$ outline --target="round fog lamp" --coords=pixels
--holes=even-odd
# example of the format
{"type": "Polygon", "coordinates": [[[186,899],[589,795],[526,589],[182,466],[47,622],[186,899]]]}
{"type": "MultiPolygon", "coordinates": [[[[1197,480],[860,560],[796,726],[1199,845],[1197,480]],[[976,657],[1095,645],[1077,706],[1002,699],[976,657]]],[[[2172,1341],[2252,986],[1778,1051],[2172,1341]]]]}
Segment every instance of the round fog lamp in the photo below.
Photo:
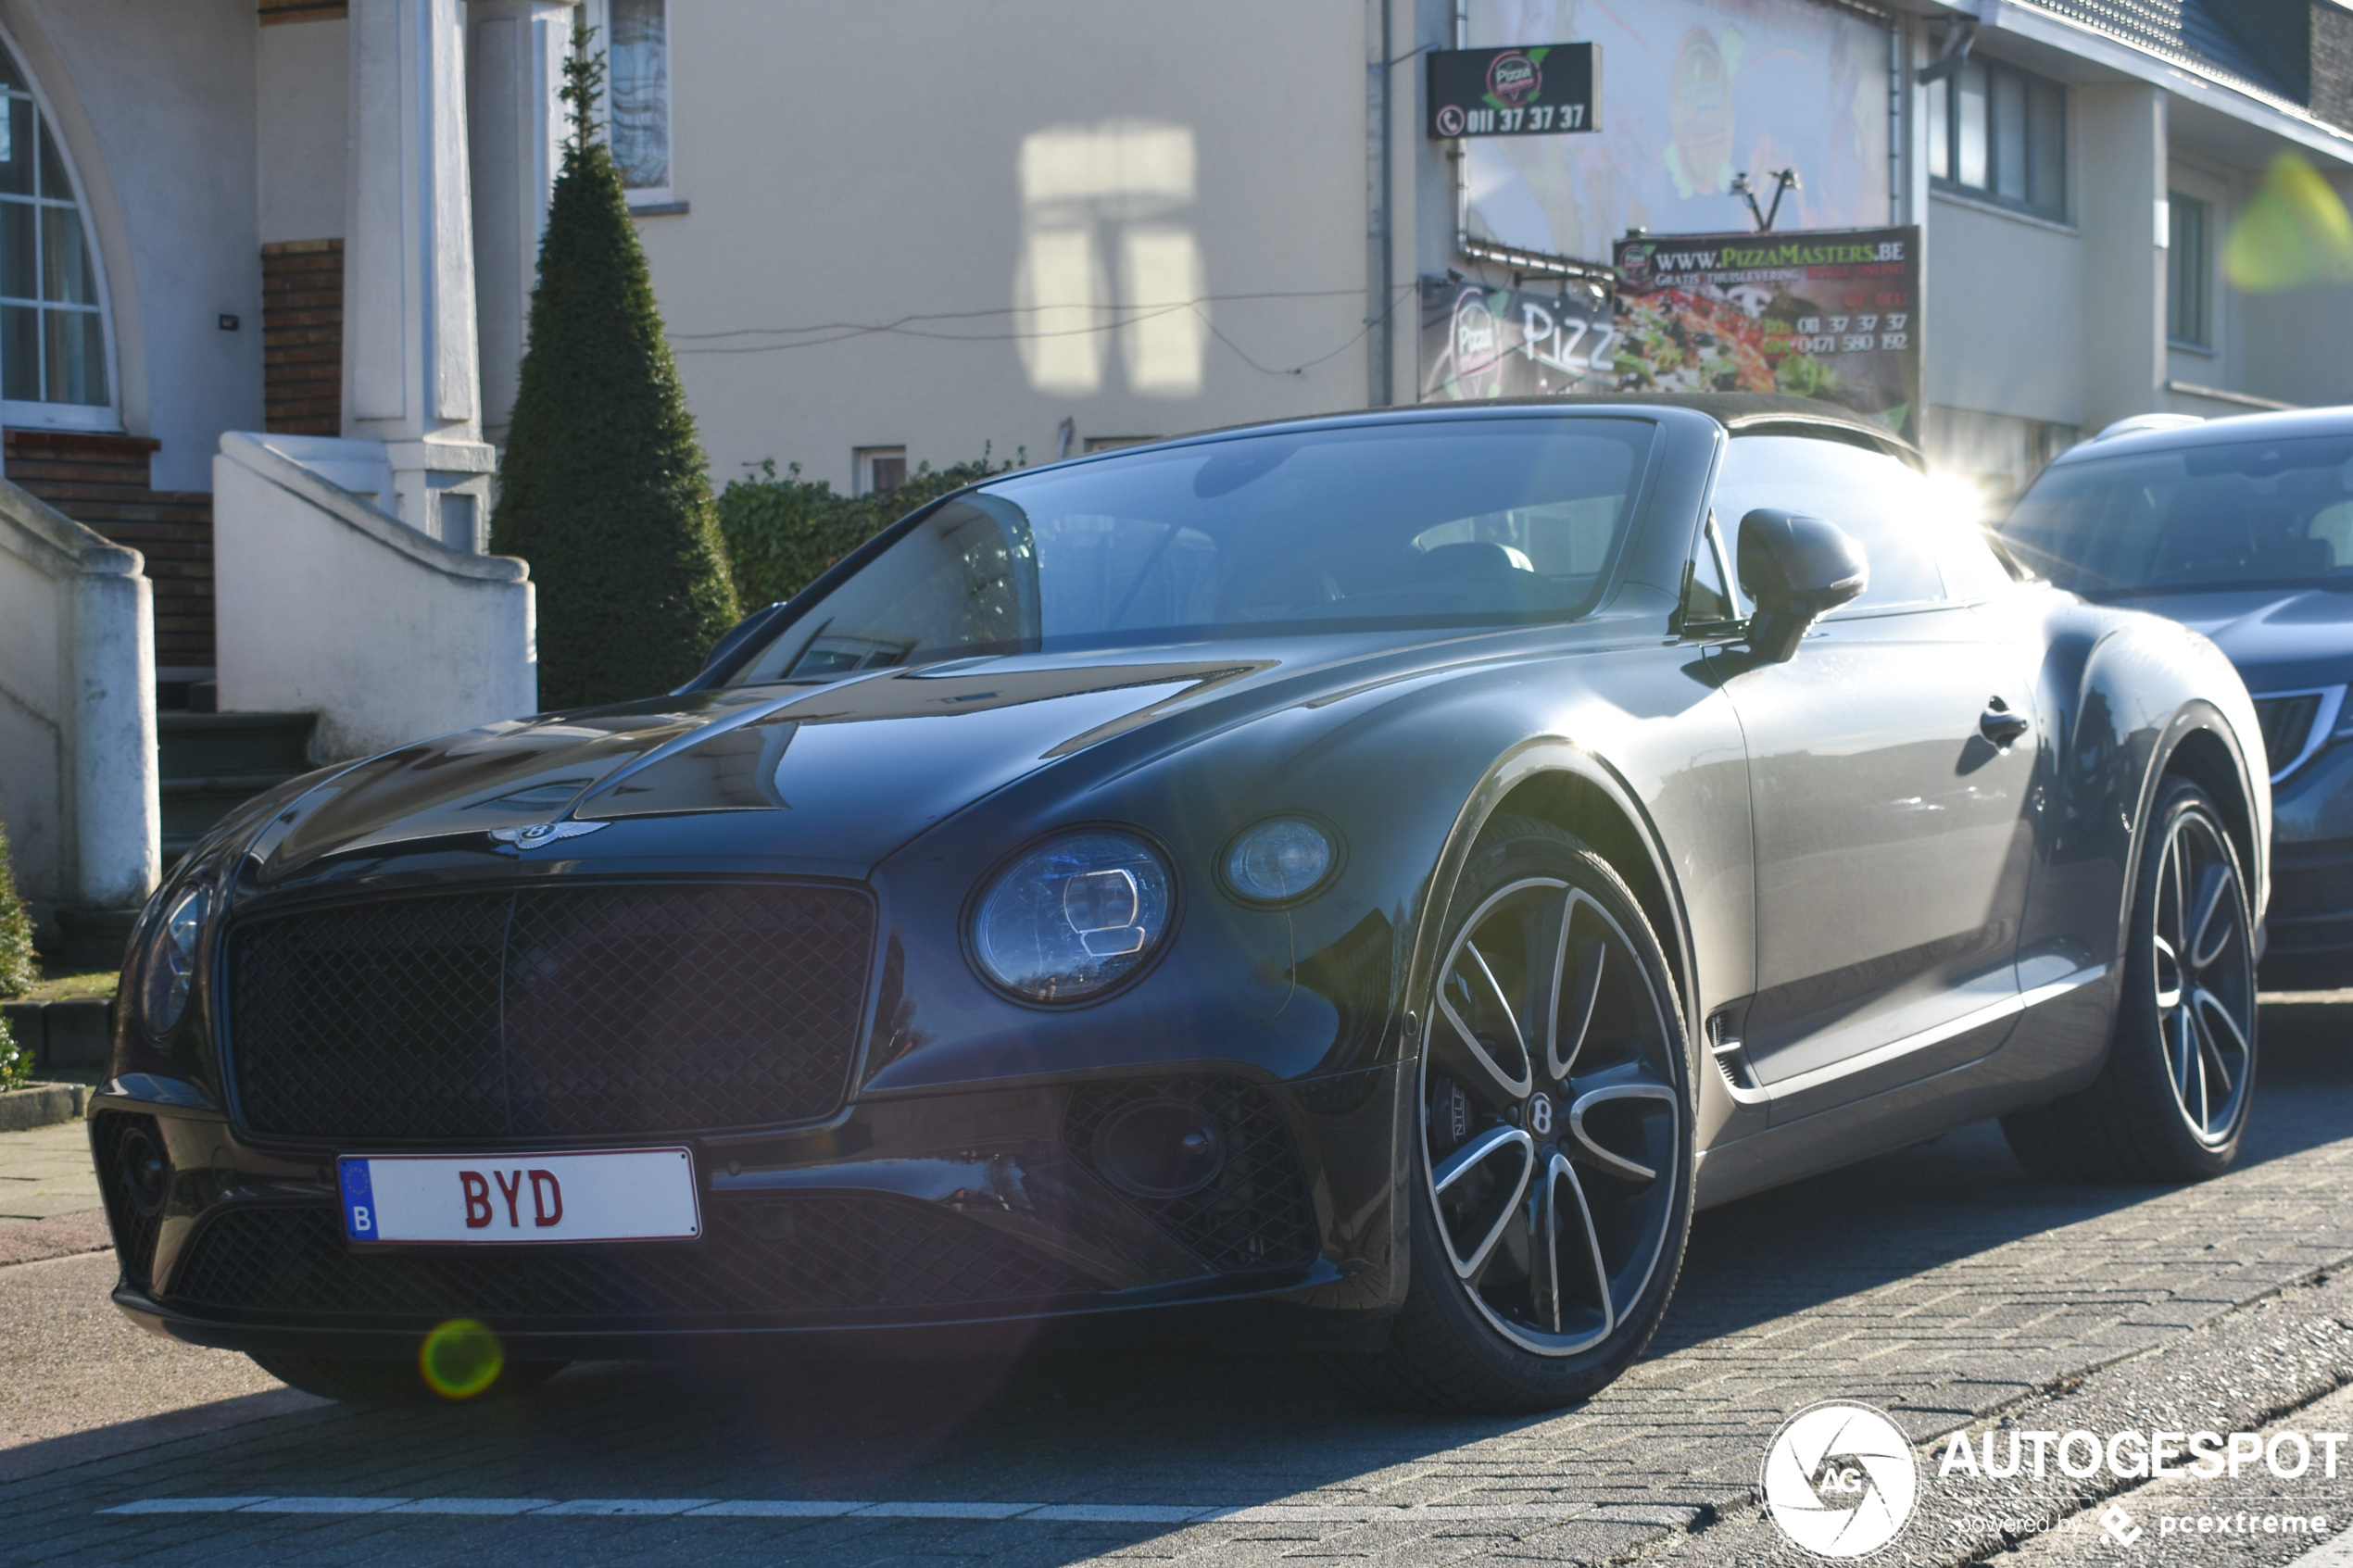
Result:
{"type": "Polygon", "coordinates": [[[1303,897],[1326,881],[1338,858],[1332,836],[1315,823],[1300,818],[1277,818],[1255,825],[1239,835],[1227,851],[1223,867],[1228,885],[1243,898],[1261,903],[1282,903],[1303,897]]]}
{"type": "Polygon", "coordinates": [[[1156,852],[1138,838],[1115,832],[1079,833],[1051,842],[1012,866],[991,884],[975,915],[972,947],[982,969],[996,984],[1030,1001],[1074,1001],[1101,992],[1139,968],[1166,933],[1171,905],[1171,877],[1156,852]]]}
{"type": "Polygon", "coordinates": [[[1215,1121],[1189,1103],[1172,1098],[1154,1098],[1127,1108],[1108,1121],[1095,1139],[1096,1161],[1106,1178],[1124,1190],[1146,1198],[1165,1199],[1188,1196],[1210,1185],[1217,1176],[1223,1159],[1222,1137],[1215,1121]]]}

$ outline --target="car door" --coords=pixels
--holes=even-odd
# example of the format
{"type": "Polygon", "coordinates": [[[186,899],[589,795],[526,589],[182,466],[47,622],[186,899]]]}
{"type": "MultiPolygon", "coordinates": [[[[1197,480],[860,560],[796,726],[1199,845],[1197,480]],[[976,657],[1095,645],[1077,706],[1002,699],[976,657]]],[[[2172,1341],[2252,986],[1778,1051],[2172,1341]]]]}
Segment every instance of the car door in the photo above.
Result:
{"type": "Polygon", "coordinates": [[[1730,441],[1712,498],[1713,516],[1734,551],[1740,517],[1762,506],[1823,516],[1858,539],[1869,561],[1869,585],[1858,599],[1821,621],[1787,663],[1765,662],[1734,644],[1712,652],[1745,734],[1752,796],[1757,911],[1757,989],[1724,1032],[1740,1039],[1739,1066],[1773,1098],[1775,1122],[1808,1113],[1969,1061],[1999,1045],[2016,1012],[2015,955],[2031,859],[2030,799],[2036,751],[2032,684],[2000,630],[1947,588],[1938,545],[1949,515],[1926,480],[1889,452],[1807,435],[1760,433],[1730,441]]]}

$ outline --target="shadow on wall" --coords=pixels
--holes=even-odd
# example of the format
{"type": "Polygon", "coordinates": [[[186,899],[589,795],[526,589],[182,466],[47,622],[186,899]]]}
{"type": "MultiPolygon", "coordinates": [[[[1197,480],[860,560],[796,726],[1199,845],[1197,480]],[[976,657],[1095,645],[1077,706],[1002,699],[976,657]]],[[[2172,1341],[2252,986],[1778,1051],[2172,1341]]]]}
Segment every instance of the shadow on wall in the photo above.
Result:
{"type": "Polygon", "coordinates": [[[1199,240],[1190,225],[1174,219],[1196,199],[1196,148],[1190,128],[1141,121],[1049,127],[1025,137],[1020,157],[1024,239],[1013,288],[1026,379],[1039,392],[1076,395],[1100,391],[1114,337],[1128,390],[1144,396],[1185,397],[1200,392],[1209,328],[1205,271],[1199,240]]]}

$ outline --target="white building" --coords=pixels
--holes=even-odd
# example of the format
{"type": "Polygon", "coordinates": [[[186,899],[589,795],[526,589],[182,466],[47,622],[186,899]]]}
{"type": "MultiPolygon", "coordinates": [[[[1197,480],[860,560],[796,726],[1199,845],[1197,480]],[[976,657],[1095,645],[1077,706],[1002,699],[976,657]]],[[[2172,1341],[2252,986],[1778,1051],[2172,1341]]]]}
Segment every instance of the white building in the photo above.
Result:
{"type": "MultiPolygon", "coordinates": [[[[1211,0],[1179,7],[895,0],[832,7],[748,0],[585,0],[613,60],[612,134],[716,483],[770,458],[846,489],[889,485],[908,464],[1061,453],[1263,418],[1414,400],[1420,386],[1419,282],[1567,273],[1606,263],[1613,236],[1745,228],[1731,177],[1798,170],[1782,227],[1923,227],[1926,442],[1940,459],[2014,485],[2048,452],[2120,416],[2161,408],[2206,414],[2353,398],[2353,289],[2224,269],[2225,244],[2289,153],[2341,188],[2353,164],[2353,10],[2331,0],[1211,0]],[[1427,49],[1578,41],[1601,44],[1600,133],[1465,144],[1425,134],[1422,55],[1427,49]]],[[[145,557],[167,751],[182,705],[321,713],[312,755],[339,755],[531,706],[531,590],[522,567],[480,556],[560,123],[554,94],[572,0],[0,0],[7,132],[0,137],[0,407],[9,478],[145,557]]],[[[64,845],[77,809],[63,719],[0,625],[1,734],[51,737],[0,748],[0,812],[19,845],[64,845]]],[[[19,862],[47,907],[101,897],[58,849],[19,862]]]]}

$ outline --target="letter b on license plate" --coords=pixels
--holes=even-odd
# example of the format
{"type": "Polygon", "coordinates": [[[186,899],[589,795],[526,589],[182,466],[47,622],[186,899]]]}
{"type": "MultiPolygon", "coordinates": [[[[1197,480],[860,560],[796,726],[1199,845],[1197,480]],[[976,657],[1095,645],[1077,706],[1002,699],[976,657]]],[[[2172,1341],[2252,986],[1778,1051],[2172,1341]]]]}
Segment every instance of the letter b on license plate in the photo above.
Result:
{"type": "Polygon", "coordinates": [[[698,1184],[689,1149],[669,1148],[464,1156],[431,1155],[344,1156],[338,1161],[340,1197],[346,1236],[354,1243],[526,1244],[558,1242],[686,1240],[700,1235],[698,1184]]]}

